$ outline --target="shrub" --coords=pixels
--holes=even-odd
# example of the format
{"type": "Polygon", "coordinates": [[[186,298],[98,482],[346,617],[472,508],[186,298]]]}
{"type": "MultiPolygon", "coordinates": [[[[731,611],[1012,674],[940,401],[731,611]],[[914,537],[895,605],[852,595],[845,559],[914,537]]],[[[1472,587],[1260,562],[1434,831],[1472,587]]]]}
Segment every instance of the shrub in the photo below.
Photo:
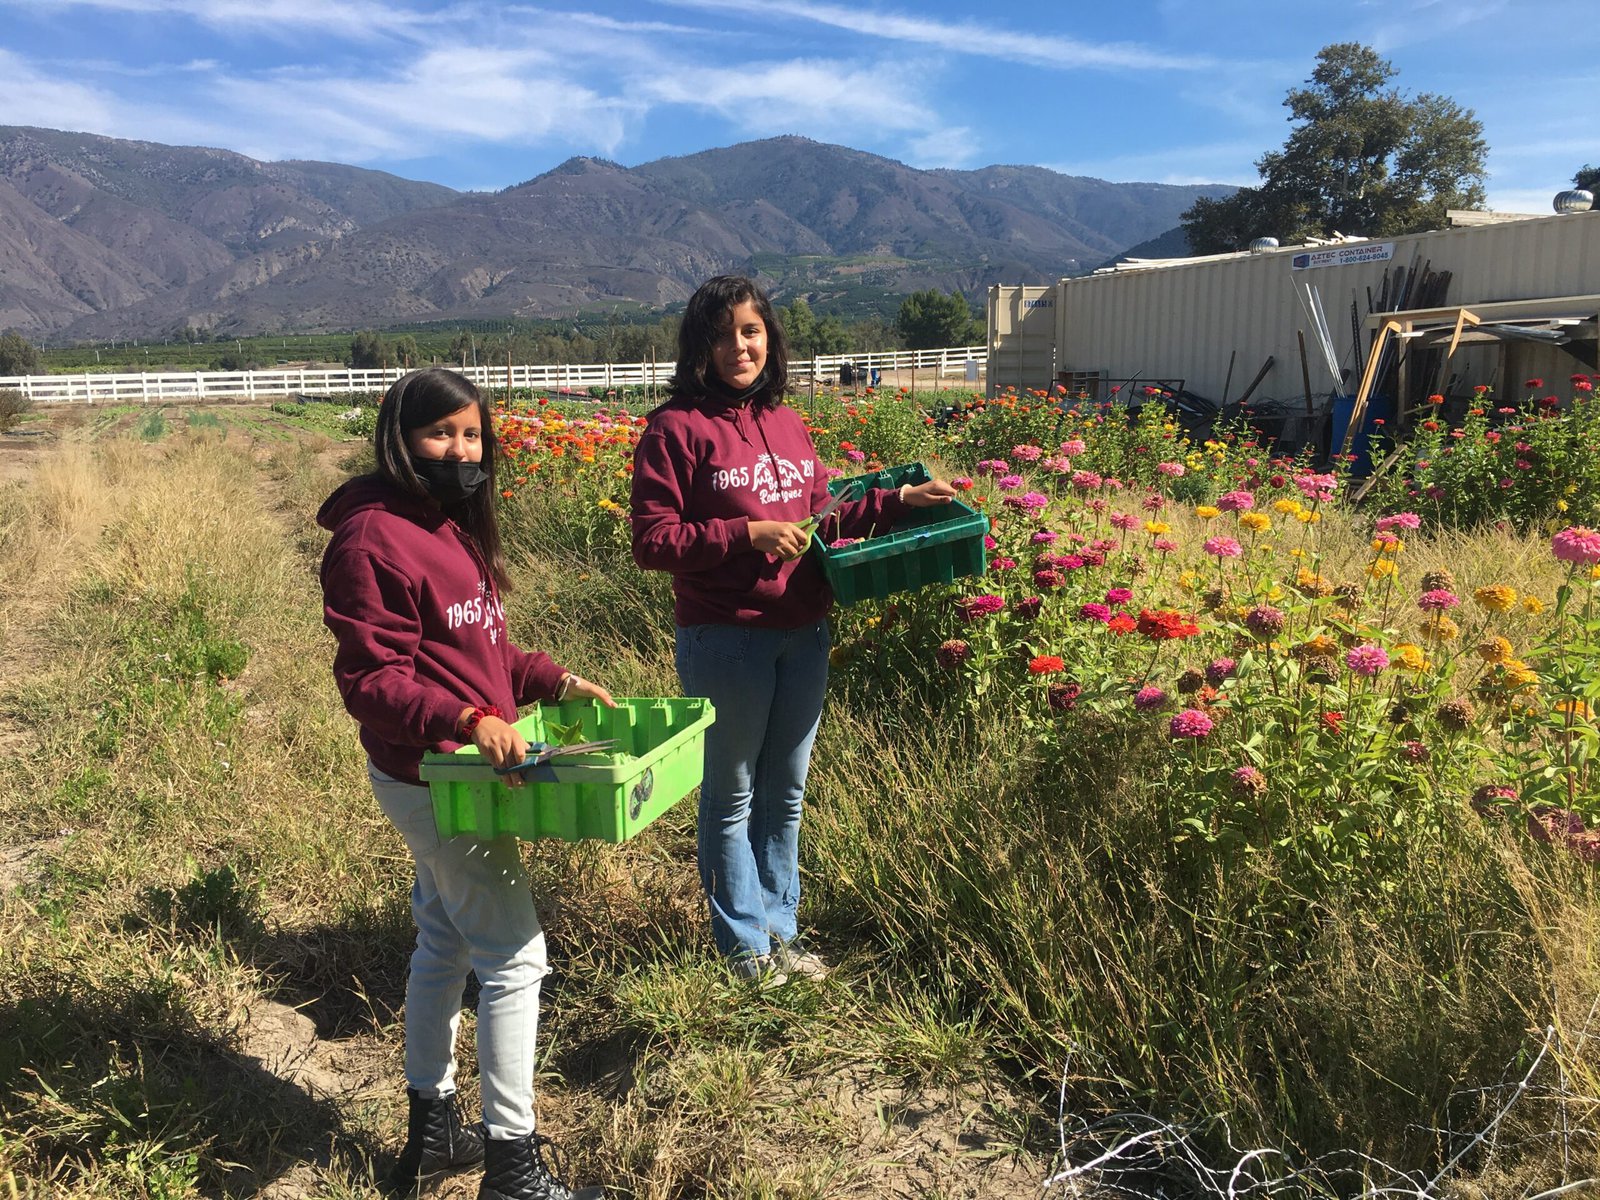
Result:
{"type": "Polygon", "coordinates": [[[0,390],[0,433],[13,428],[23,416],[33,410],[33,401],[17,390],[11,389],[0,390]]]}

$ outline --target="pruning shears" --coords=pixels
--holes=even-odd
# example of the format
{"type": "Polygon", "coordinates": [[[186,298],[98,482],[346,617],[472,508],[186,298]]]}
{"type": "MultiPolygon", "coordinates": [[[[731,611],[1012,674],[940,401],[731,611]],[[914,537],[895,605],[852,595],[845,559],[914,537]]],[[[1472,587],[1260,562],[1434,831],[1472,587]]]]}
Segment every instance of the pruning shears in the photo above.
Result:
{"type": "Polygon", "coordinates": [[[565,745],[554,745],[542,742],[531,743],[528,748],[528,756],[518,764],[493,768],[497,774],[508,775],[523,772],[549,763],[553,757],[592,753],[617,749],[618,739],[612,738],[565,745]]]}

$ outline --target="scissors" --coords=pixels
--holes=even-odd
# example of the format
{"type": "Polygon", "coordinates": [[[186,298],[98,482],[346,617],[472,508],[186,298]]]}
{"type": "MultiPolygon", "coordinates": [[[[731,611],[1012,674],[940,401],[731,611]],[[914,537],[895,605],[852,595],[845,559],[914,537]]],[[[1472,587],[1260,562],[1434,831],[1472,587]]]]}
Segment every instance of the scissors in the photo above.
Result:
{"type": "Polygon", "coordinates": [[[844,488],[839,492],[833,495],[820,511],[802,523],[802,527],[808,529],[818,528],[841,505],[848,499],[851,493],[851,488],[844,488]]]}
{"type": "Polygon", "coordinates": [[[576,755],[616,749],[619,739],[612,738],[568,745],[553,745],[541,742],[531,743],[528,748],[528,756],[520,763],[510,766],[495,767],[495,772],[503,776],[526,771],[546,764],[556,756],[576,755]]]}

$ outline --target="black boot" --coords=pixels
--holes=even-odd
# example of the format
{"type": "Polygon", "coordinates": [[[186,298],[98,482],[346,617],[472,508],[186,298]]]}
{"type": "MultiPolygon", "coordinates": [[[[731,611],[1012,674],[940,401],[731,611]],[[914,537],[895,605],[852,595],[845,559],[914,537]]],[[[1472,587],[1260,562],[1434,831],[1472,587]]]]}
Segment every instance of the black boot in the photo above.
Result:
{"type": "Polygon", "coordinates": [[[555,1156],[555,1147],[550,1140],[535,1132],[521,1137],[502,1140],[485,1136],[484,1174],[477,1200],[601,1200],[604,1194],[603,1188],[593,1187],[573,1190],[557,1176],[545,1155],[555,1156]]]}
{"type": "Polygon", "coordinates": [[[385,1191],[392,1196],[414,1194],[425,1181],[482,1162],[485,1154],[482,1135],[477,1127],[463,1124],[455,1093],[437,1098],[425,1098],[408,1086],[409,1114],[406,1144],[386,1180],[385,1191]]]}

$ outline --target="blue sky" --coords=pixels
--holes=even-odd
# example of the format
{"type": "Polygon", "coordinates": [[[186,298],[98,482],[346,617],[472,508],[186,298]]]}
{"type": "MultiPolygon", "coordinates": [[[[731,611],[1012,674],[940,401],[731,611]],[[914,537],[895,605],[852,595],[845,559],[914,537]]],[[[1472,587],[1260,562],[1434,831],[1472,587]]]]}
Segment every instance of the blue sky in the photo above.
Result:
{"type": "Polygon", "coordinates": [[[353,163],[462,188],[495,189],[533,177],[574,154],[600,155],[627,164],[790,132],[882,154],[921,167],[1024,163],[1117,181],[1255,183],[1254,160],[1288,135],[1283,95],[1308,77],[1318,50],[1332,41],[1364,41],[1393,62],[1403,91],[1444,93],[1477,113],[1489,144],[1489,203],[1502,211],[1543,212],[1580,165],[1600,162],[1595,104],[1600,92],[1600,34],[1593,0],[1025,0],[997,7],[942,0],[596,0],[524,4],[450,0],[0,0],[0,124],[29,124],[171,143],[221,146],[264,159],[311,158],[353,163]]]}

